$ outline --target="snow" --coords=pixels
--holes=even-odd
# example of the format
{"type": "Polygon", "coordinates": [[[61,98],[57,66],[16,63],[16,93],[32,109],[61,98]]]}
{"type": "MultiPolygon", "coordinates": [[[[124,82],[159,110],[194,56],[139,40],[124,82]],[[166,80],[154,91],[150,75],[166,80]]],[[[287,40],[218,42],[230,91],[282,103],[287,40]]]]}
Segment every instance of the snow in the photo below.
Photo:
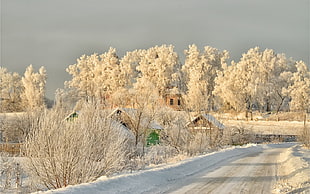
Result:
{"type": "Polygon", "coordinates": [[[292,135],[300,135],[302,132],[304,126],[304,122],[294,121],[252,121],[232,120],[224,120],[223,122],[226,127],[228,128],[235,127],[240,126],[238,127],[243,127],[252,132],[256,134],[271,134],[292,135]]]}
{"type": "Polygon", "coordinates": [[[274,188],[273,192],[276,193],[289,193],[287,192],[296,193],[306,193],[306,192],[310,193],[310,150],[308,150],[299,145],[297,145],[292,147],[285,152],[280,155],[282,155],[279,159],[278,173],[279,177],[277,183],[274,188]]]}
{"type": "MultiPolygon", "coordinates": [[[[201,188],[200,184],[206,184],[199,180],[201,173],[207,173],[202,178],[208,179],[209,175],[216,181],[209,183],[213,186],[219,185],[219,180],[223,179],[229,182],[224,186],[216,188],[214,190],[226,191],[230,191],[232,185],[234,188],[241,189],[234,184],[239,184],[245,178],[251,178],[249,173],[253,173],[253,166],[255,173],[261,173],[257,168],[266,168],[266,165],[270,165],[268,168],[275,166],[279,163],[272,162],[275,158],[275,153],[278,154],[278,161],[281,165],[278,169],[282,168],[288,170],[292,176],[286,176],[290,178],[283,182],[282,178],[286,177],[278,170],[271,170],[274,173],[279,173],[279,176],[259,175],[255,178],[254,186],[252,190],[258,187],[265,189],[262,191],[268,191],[269,187],[264,187],[262,183],[264,181],[270,185],[270,192],[275,181],[276,183],[273,192],[277,193],[284,191],[285,183],[292,183],[291,179],[296,181],[296,185],[290,185],[290,190],[296,189],[303,192],[308,192],[309,188],[306,190],[309,185],[309,165],[310,161],[303,160],[309,156],[310,151],[304,149],[302,154],[300,144],[288,143],[282,144],[260,145],[253,144],[228,148],[215,152],[193,158],[189,158],[179,162],[159,166],[145,170],[132,173],[127,173],[111,177],[102,177],[93,182],[68,187],[55,190],[46,191],[40,193],[121,193],[164,193],[168,192],[183,193],[188,190],[201,188]],[[221,172],[221,173],[238,173],[232,177],[228,174],[226,178],[220,177],[215,179],[213,176],[221,172]],[[232,164],[239,164],[237,168],[241,168],[240,171],[233,169],[227,170],[230,166],[236,166],[232,164]],[[287,158],[293,156],[295,156],[290,163],[287,158]],[[254,162],[248,165],[250,160],[254,162]],[[243,168],[246,164],[249,167],[243,168]],[[197,180],[199,182],[191,182],[197,180]]],[[[253,186],[252,182],[245,181],[246,186],[253,186]]],[[[265,171],[270,172],[270,168],[265,171]]]]}
{"type": "Polygon", "coordinates": [[[46,193],[133,193],[146,193],[144,192],[159,193],[171,189],[169,184],[173,182],[177,182],[187,177],[200,172],[201,168],[213,168],[220,167],[222,161],[237,157],[244,154],[246,148],[248,153],[254,150],[261,150],[265,146],[258,146],[255,144],[250,144],[242,147],[239,146],[225,149],[220,151],[192,158],[186,159],[180,162],[165,165],[142,171],[115,176],[110,178],[104,177],[99,178],[96,182],[86,183],[56,190],[47,191],[46,193]]]}

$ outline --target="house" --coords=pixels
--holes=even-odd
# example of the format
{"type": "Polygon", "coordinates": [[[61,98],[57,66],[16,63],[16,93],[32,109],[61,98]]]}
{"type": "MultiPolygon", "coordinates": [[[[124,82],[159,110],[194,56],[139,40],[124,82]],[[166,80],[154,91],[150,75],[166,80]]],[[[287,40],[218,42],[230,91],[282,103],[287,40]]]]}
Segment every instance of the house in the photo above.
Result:
{"type": "Polygon", "coordinates": [[[134,124],[140,121],[140,125],[147,127],[148,129],[161,130],[164,128],[154,120],[150,120],[150,118],[143,117],[140,112],[136,109],[130,108],[117,108],[115,109],[107,116],[113,119],[118,121],[129,129],[135,127],[134,124]]]}
{"type": "Polygon", "coordinates": [[[77,118],[78,118],[79,112],[77,111],[75,111],[71,113],[64,119],[67,121],[72,121],[77,118]]]}
{"type": "Polygon", "coordinates": [[[192,133],[199,133],[204,134],[207,138],[208,136],[208,142],[209,140],[211,146],[217,144],[221,139],[222,138],[225,126],[220,122],[213,116],[212,115],[203,113],[204,114],[199,114],[199,115],[191,119],[191,121],[187,123],[186,127],[187,126],[191,132],[192,133]]]}
{"type": "Polygon", "coordinates": [[[193,117],[190,122],[187,123],[187,126],[190,128],[198,130],[205,129],[215,129],[222,130],[226,127],[224,125],[213,116],[209,114],[202,113],[197,116],[193,117]]]}
{"type": "Polygon", "coordinates": [[[146,135],[147,143],[147,145],[151,145],[158,144],[159,142],[160,135],[160,131],[163,130],[163,127],[151,118],[145,117],[142,112],[138,111],[137,109],[129,108],[116,108],[107,116],[117,121],[134,133],[137,136],[146,135]]]}
{"type": "Polygon", "coordinates": [[[177,87],[171,87],[164,96],[164,100],[166,105],[177,111],[183,110],[182,109],[183,103],[182,99],[182,95],[180,91],[177,87]]]}
{"type": "Polygon", "coordinates": [[[135,114],[136,114],[134,110],[135,109],[127,108],[116,108],[107,116],[112,119],[118,121],[120,123],[125,127],[129,129],[134,127],[133,124],[134,126],[133,120],[132,120],[135,114]]]}
{"type": "Polygon", "coordinates": [[[165,102],[167,106],[172,108],[173,109],[178,111],[182,110],[182,105],[181,94],[167,94],[165,97],[165,102]]]}

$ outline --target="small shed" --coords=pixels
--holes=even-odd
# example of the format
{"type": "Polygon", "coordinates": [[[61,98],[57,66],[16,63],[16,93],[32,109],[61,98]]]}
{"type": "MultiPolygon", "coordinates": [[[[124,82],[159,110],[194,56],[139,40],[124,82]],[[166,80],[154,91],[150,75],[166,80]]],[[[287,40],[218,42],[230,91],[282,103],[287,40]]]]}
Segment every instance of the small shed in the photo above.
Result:
{"type": "Polygon", "coordinates": [[[200,133],[205,136],[208,137],[208,141],[209,141],[211,146],[216,144],[221,141],[221,137],[222,138],[225,126],[213,116],[209,114],[201,114],[191,119],[191,121],[187,123],[187,127],[190,129],[191,133],[196,134],[200,133]]]}
{"type": "Polygon", "coordinates": [[[204,113],[192,118],[190,122],[187,123],[187,126],[190,128],[198,130],[205,129],[215,129],[224,130],[225,126],[213,116],[209,114],[204,114],[204,113]]]}

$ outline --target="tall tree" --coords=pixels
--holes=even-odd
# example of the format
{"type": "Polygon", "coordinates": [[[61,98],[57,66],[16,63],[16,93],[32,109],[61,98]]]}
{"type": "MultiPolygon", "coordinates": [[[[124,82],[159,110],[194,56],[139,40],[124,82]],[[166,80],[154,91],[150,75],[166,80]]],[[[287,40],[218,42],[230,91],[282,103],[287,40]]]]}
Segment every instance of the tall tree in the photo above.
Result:
{"type": "Polygon", "coordinates": [[[142,58],[139,64],[136,69],[140,74],[136,81],[140,84],[145,83],[152,84],[158,91],[160,96],[163,97],[167,94],[168,90],[173,86],[174,80],[173,78],[179,63],[177,54],[174,50],[174,47],[171,45],[167,46],[168,45],[156,46],[149,49],[143,52],[142,58]]]}
{"type": "Polygon", "coordinates": [[[291,97],[291,100],[290,105],[292,110],[297,111],[309,112],[310,110],[310,72],[306,64],[302,61],[297,61],[296,64],[297,72],[293,73],[293,75],[291,79],[293,83],[290,87],[289,85],[288,91],[291,97]]]}
{"type": "Polygon", "coordinates": [[[255,67],[255,73],[253,79],[254,91],[254,95],[255,99],[260,106],[266,111],[276,110],[278,112],[283,104],[284,100],[289,97],[284,93],[282,92],[283,88],[287,88],[290,82],[288,77],[290,72],[295,71],[294,65],[294,61],[291,59],[287,59],[284,54],[277,54],[271,49],[265,49],[264,51],[257,53],[259,54],[257,60],[255,67]]]}
{"type": "Polygon", "coordinates": [[[251,110],[253,105],[259,106],[261,111],[269,111],[274,110],[279,111],[285,100],[288,99],[288,93],[285,89],[290,85],[292,73],[296,72],[296,67],[294,67],[294,61],[291,59],[287,59],[284,54],[277,54],[271,49],[266,49],[262,51],[257,47],[249,49],[247,53],[243,54],[242,57],[238,63],[232,62],[231,66],[227,67],[220,74],[216,80],[216,85],[215,94],[219,96],[223,101],[223,102],[236,110],[240,111],[244,110],[247,112],[251,110]]]}
{"type": "Polygon", "coordinates": [[[78,90],[80,97],[84,98],[87,100],[101,100],[103,103],[114,92],[126,85],[126,71],[123,70],[120,65],[119,59],[116,53],[116,49],[110,47],[109,51],[99,55],[95,53],[89,56],[84,55],[78,59],[76,64],[70,66],[65,70],[72,76],[72,80],[65,83],[66,86],[70,88],[74,88],[78,90]]]}
{"type": "Polygon", "coordinates": [[[232,60],[232,65],[224,68],[224,71],[220,73],[216,80],[216,88],[214,94],[220,97],[227,106],[236,110],[237,111],[246,111],[246,116],[251,107],[252,103],[253,103],[255,87],[253,82],[255,74],[255,67],[257,63],[257,59],[259,58],[259,48],[258,47],[250,49],[246,54],[241,55],[243,56],[237,64],[232,60]]]}
{"type": "Polygon", "coordinates": [[[47,75],[45,68],[42,66],[37,73],[34,70],[33,66],[31,65],[27,67],[23,78],[22,77],[22,81],[24,88],[23,99],[23,103],[26,108],[31,110],[32,109],[39,108],[44,106],[45,91],[47,75]]]}
{"type": "Polygon", "coordinates": [[[132,88],[133,86],[133,84],[137,82],[137,78],[143,76],[141,75],[141,71],[139,71],[137,67],[139,66],[143,58],[146,53],[146,50],[138,49],[140,50],[136,50],[129,52],[127,52],[125,56],[120,60],[120,64],[122,68],[125,73],[125,78],[126,84],[128,88],[132,88]]]}
{"type": "Polygon", "coordinates": [[[0,67],[0,111],[5,112],[9,112],[22,111],[21,95],[23,91],[23,87],[21,82],[21,78],[18,73],[12,73],[8,72],[6,68],[4,68],[0,67]]]}
{"type": "Polygon", "coordinates": [[[217,49],[208,46],[204,47],[204,52],[201,53],[198,49],[196,45],[191,45],[188,50],[185,51],[186,57],[185,63],[182,69],[187,89],[185,98],[188,105],[190,109],[197,111],[200,109],[209,110],[214,109],[214,99],[213,92],[215,84],[214,81],[218,74],[218,71],[221,71],[226,64],[226,60],[228,59],[228,52],[226,51],[221,52],[217,49]]]}

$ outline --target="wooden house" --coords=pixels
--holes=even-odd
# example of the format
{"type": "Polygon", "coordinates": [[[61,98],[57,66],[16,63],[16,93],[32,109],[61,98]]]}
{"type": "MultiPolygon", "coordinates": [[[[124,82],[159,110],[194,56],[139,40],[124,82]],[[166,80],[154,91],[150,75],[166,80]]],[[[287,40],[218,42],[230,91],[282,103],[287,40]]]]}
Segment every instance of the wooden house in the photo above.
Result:
{"type": "Polygon", "coordinates": [[[176,87],[171,87],[167,89],[166,93],[163,98],[164,101],[166,106],[170,107],[175,110],[178,111],[182,110],[183,105],[182,96],[182,92],[176,87]]]}
{"type": "Polygon", "coordinates": [[[163,127],[155,121],[145,117],[136,109],[130,108],[116,108],[107,116],[117,121],[127,128],[136,135],[141,136],[139,135],[143,135],[139,133],[145,133],[147,140],[147,145],[151,145],[159,143],[160,131],[163,130],[163,127]]]}
{"type": "Polygon", "coordinates": [[[190,122],[187,123],[187,126],[196,129],[201,129],[201,126],[203,129],[208,128],[217,128],[221,130],[222,130],[226,127],[224,125],[213,116],[209,114],[202,113],[197,116],[193,117],[190,122]]]}
{"type": "Polygon", "coordinates": [[[207,136],[208,136],[211,142],[215,142],[216,141],[223,136],[223,131],[225,127],[224,125],[213,116],[209,114],[202,113],[197,116],[193,117],[190,122],[188,122],[186,126],[189,128],[192,133],[203,133],[207,136]]]}
{"type": "Polygon", "coordinates": [[[178,111],[182,110],[182,103],[181,96],[182,98],[181,94],[167,94],[165,97],[165,103],[167,106],[172,108],[173,109],[178,111]]]}

